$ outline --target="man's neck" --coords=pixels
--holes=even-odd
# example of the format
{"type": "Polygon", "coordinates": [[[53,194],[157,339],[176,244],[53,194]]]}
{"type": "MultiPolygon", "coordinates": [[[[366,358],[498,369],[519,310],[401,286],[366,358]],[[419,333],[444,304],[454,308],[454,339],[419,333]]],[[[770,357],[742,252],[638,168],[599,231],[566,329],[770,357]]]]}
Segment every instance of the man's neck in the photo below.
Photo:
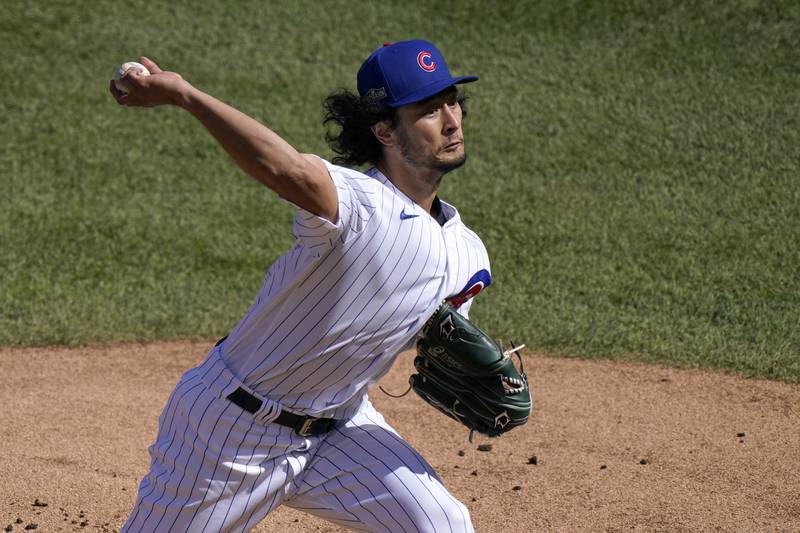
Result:
{"type": "Polygon", "coordinates": [[[437,214],[433,208],[439,185],[443,176],[441,172],[431,172],[427,175],[422,175],[416,170],[404,165],[389,165],[385,159],[376,166],[397,188],[428,213],[435,218],[437,214]]]}

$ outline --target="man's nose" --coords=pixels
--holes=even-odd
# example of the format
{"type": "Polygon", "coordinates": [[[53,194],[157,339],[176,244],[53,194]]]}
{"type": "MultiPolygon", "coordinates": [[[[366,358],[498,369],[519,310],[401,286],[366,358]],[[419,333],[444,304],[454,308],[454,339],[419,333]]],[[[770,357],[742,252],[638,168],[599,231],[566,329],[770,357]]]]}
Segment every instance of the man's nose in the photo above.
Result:
{"type": "Polygon", "coordinates": [[[460,126],[460,120],[455,111],[449,106],[445,105],[443,109],[443,133],[449,134],[457,130],[460,126]]]}

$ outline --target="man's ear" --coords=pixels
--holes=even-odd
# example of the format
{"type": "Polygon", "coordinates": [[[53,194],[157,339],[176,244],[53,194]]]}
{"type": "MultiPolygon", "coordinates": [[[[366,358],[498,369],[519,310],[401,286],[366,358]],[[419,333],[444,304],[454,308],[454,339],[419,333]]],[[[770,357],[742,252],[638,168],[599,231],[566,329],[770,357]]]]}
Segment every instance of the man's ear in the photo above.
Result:
{"type": "Polygon", "coordinates": [[[380,143],[385,146],[392,146],[394,143],[393,134],[393,128],[390,121],[386,120],[375,123],[371,128],[372,132],[380,143]]]}

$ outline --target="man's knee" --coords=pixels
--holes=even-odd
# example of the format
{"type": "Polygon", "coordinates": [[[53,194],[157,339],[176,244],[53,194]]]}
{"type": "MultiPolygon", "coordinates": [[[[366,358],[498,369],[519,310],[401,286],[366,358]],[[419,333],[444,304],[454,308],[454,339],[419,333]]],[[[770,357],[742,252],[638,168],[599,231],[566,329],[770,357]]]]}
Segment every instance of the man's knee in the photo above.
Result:
{"type": "Polygon", "coordinates": [[[453,531],[463,531],[469,533],[474,532],[469,511],[464,504],[457,500],[453,499],[453,502],[448,511],[448,517],[453,528],[453,531]]]}
{"type": "Polygon", "coordinates": [[[432,501],[427,505],[421,508],[421,512],[415,513],[412,517],[415,526],[418,531],[436,533],[444,532],[463,533],[470,533],[474,531],[471,521],[469,511],[466,506],[451,496],[446,499],[439,499],[432,501]]]}

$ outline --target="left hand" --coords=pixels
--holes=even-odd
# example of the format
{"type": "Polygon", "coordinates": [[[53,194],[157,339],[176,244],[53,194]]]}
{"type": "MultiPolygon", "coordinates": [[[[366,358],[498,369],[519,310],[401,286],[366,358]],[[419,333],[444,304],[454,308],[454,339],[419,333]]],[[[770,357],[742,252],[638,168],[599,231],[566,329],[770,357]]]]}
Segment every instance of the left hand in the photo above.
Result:
{"type": "Polygon", "coordinates": [[[410,383],[415,392],[427,403],[439,411],[470,429],[470,438],[473,430],[489,436],[498,436],[528,422],[532,405],[530,391],[524,369],[517,370],[508,352],[503,352],[498,344],[474,324],[454,310],[449,303],[443,303],[426,323],[417,345],[418,356],[413,361],[418,373],[411,376],[410,383]]]}

